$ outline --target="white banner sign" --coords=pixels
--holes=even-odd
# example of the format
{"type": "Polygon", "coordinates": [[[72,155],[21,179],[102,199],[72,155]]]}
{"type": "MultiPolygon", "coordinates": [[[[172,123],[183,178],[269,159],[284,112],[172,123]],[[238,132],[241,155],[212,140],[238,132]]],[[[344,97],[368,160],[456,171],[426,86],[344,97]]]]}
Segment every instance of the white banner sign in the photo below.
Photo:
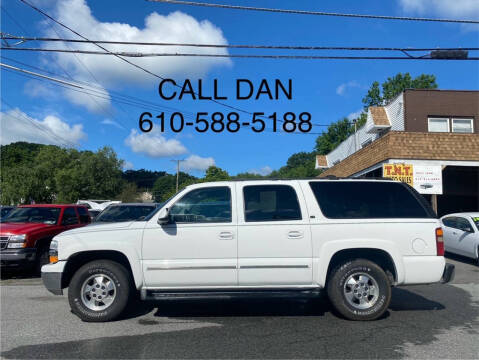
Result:
{"type": "Polygon", "coordinates": [[[442,177],[442,166],[431,166],[413,165],[413,186],[419,193],[424,194],[443,194],[442,177]]]}

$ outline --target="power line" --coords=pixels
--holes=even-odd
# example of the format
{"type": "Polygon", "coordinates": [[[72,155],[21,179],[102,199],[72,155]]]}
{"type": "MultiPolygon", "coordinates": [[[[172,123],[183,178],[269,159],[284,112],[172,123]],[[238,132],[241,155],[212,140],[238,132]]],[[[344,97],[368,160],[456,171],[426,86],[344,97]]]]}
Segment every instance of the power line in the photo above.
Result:
{"type": "Polygon", "coordinates": [[[36,76],[65,85],[74,87],[84,89],[82,86],[58,79],[44,75],[33,72],[16,67],[7,64],[1,63],[0,62],[0,66],[9,69],[24,73],[31,75],[36,76]]]}
{"type": "MultiPolygon", "coordinates": [[[[157,109],[171,114],[173,112],[177,111],[187,115],[193,116],[195,114],[189,111],[181,110],[177,108],[161,105],[156,104],[156,103],[138,98],[130,95],[126,95],[116,91],[91,84],[87,82],[76,79],[70,77],[74,82],[88,87],[88,91],[91,91],[106,96],[110,96],[112,100],[128,105],[137,107],[138,108],[145,107],[149,107],[157,109]]],[[[2,58],[35,70],[40,71],[47,74],[55,76],[58,78],[65,79],[64,77],[56,73],[37,67],[36,66],[7,57],[2,54],[0,55],[2,58]]]]}
{"type": "Polygon", "coordinates": [[[281,13],[288,14],[310,15],[321,16],[341,17],[356,18],[362,18],[386,20],[414,21],[425,22],[459,23],[474,24],[479,24],[479,20],[453,19],[430,18],[410,17],[389,16],[383,15],[357,14],[337,13],[289,9],[267,8],[223,4],[176,0],[146,0],[150,2],[157,2],[192,6],[196,6],[218,8],[238,10],[281,13]]]}
{"type": "MultiPolygon", "coordinates": [[[[196,57],[219,58],[245,58],[268,59],[275,59],[279,60],[283,59],[296,60],[450,60],[479,60],[479,57],[467,57],[467,52],[465,57],[427,57],[423,56],[419,57],[407,56],[333,56],[311,55],[283,55],[261,54],[213,54],[191,53],[154,53],[132,52],[123,52],[80,50],[54,49],[40,48],[14,48],[1,46],[0,50],[26,51],[39,52],[69,53],[78,54],[101,55],[110,55],[118,57],[126,61],[123,57],[133,57],[137,58],[148,57],[196,57]]],[[[231,106],[221,103],[222,105],[230,107],[231,106]]]]}
{"type": "Polygon", "coordinates": [[[105,40],[93,40],[73,39],[57,38],[35,37],[25,37],[2,33],[0,38],[8,40],[21,40],[25,42],[30,41],[60,42],[83,43],[97,43],[104,44],[127,45],[154,46],[173,46],[184,47],[217,48],[255,49],[270,49],[293,50],[337,50],[360,51],[406,51],[410,52],[421,51],[446,50],[465,50],[474,51],[479,50],[479,47],[432,47],[420,48],[388,47],[356,47],[334,46],[306,46],[284,45],[265,45],[243,44],[211,44],[189,43],[152,42],[117,41],[105,40]]]}
{"type": "MultiPolygon", "coordinates": [[[[25,0],[19,0],[52,21],[67,29],[83,39],[90,41],[90,40],[76,31],[64,24],[54,18],[45,12],[34,5],[25,0]]],[[[165,78],[145,68],[140,66],[129,60],[117,54],[112,54],[128,64],[153,76],[162,80],[165,80],[165,78]]],[[[210,99],[212,102],[227,108],[251,115],[253,115],[253,113],[249,111],[232,106],[214,99],[210,99]]],[[[94,42],[91,43],[105,51],[111,53],[109,50],[98,44],[94,42]]],[[[181,89],[181,86],[175,84],[174,86],[181,89]]],[[[197,96],[199,94],[193,93],[197,96]]],[[[315,126],[317,124],[312,124],[315,126]]]]}
{"type": "MultiPolygon", "coordinates": [[[[17,109],[7,102],[5,99],[1,98],[1,101],[9,107],[13,111],[19,115],[22,119],[26,120],[32,124],[36,128],[44,134],[51,142],[55,143],[59,139],[63,141],[63,145],[66,146],[77,147],[77,145],[71,141],[66,139],[55,133],[49,128],[41,126],[34,120],[23,114],[17,109]],[[53,138],[49,136],[55,137],[53,138]]],[[[9,113],[8,115],[15,119],[19,120],[21,119],[9,113]]]]}
{"type": "MultiPolygon", "coordinates": [[[[35,76],[41,75],[34,72],[26,71],[22,69],[10,66],[6,64],[0,63],[0,66],[4,67],[8,70],[20,70],[21,74],[22,75],[35,79],[34,75],[35,76]],[[28,74],[26,75],[22,74],[23,73],[28,74]]],[[[272,129],[265,128],[265,132],[281,133],[288,134],[316,135],[321,135],[324,133],[314,132],[299,132],[295,131],[291,132],[283,131],[282,130],[276,131],[270,130],[272,129]]],[[[77,89],[75,88],[70,90],[89,95],[98,97],[104,99],[109,99],[108,97],[104,97],[100,95],[93,93],[94,94],[87,92],[93,89],[84,88],[80,86],[76,86],[82,89],[77,89]]],[[[50,77],[44,76],[39,76],[41,80],[47,80],[54,81],[56,85],[65,88],[73,84],[67,82],[59,83],[58,79],[50,77]]],[[[328,127],[332,124],[311,124],[319,127],[328,127]]],[[[276,120],[280,122],[284,122],[284,120],[278,119],[276,120]]],[[[131,105],[126,102],[122,102],[128,105],[131,105]]],[[[185,119],[188,119],[188,116],[185,116],[185,119]]],[[[135,105],[130,104],[134,107],[135,105]]]]}

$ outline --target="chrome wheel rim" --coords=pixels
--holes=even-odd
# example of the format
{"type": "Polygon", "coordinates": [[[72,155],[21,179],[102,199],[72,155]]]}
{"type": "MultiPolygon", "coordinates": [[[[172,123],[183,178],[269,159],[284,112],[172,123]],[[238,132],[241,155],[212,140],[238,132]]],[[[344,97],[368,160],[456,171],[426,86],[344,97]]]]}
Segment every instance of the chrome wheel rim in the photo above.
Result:
{"type": "Polygon", "coordinates": [[[104,274],[96,274],[85,280],[81,288],[81,299],[83,304],[89,309],[95,311],[99,311],[104,310],[110,306],[115,299],[117,292],[116,287],[111,278],[104,274]]]}
{"type": "Polygon", "coordinates": [[[373,277],[366,273],[358,272],[349,276],[343,286],[343,294],[349,304],[357,309],[364,310],[373,307],[379,298],[379,288],[377,282],[373,277]]]}

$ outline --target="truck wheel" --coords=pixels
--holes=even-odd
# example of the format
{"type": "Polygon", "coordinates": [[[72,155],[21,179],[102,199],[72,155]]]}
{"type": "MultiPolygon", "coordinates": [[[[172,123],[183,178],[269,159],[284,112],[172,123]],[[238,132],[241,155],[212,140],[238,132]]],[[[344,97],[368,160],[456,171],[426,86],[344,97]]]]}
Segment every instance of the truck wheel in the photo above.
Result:
{"type": "Polygon", "coordinates": [[[344,262],[337,267],[332,271],[328,280],[327,289],[328,296],[333,306],[341,315],[350,320],[374,320],[380,317],[388,308],[391,298],[391,286],[388,278],[385,272],[376,264],[366,259],[357,259],[344,262]]]}
{"type": "Polygon", "coordinates": [[[34,270],[36,275],[41,275],[41,269],[43,265],[49,264],[49,248],[47,247],[42,247],[37,250],[34,270]]]}
{"type": "Polygon", "coordinates": [[[98,260],[86,264],[76,271],[69,285],[68,296],[71,309],[81,320],[89,322],[103,322],[117,319],[124,310],[128,302],[130,291],[132,285],[128,272],[121,264],[107,260],[98,260]]]}

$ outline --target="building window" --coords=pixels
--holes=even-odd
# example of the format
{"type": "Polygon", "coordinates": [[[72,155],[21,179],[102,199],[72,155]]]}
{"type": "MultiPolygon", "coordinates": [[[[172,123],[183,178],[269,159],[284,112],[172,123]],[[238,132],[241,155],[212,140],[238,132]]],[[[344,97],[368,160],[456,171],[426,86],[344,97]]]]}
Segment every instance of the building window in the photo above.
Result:
{"type": "Polygon", "coordinates": [[[471,119],[452,119],[452,132],[461,133],[473,133],[473,120],[471,119]]]}
{"type": "Polygon", "coordinates": [[[428,131],[431,132],[449,132],[449,119],[447,118],[428,118],[428,131]]]}
{"type": "Polygon", "coordinates": [[[363,148],[367,146],[372,143],[372,139],[369,139],[367,140],[361,144],[361,148],[363,148]]]}

